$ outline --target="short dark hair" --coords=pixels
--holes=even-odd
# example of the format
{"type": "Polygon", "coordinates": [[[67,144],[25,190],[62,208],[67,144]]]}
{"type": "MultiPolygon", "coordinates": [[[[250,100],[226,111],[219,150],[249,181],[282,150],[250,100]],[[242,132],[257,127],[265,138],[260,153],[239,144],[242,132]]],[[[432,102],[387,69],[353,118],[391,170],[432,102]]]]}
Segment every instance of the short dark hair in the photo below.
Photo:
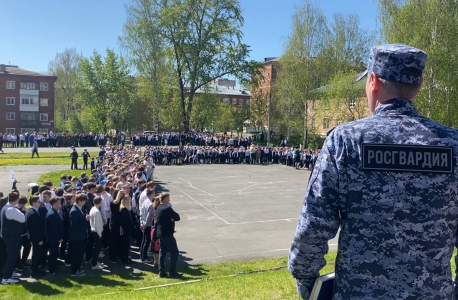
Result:
{"type": "Polygon", "coordinates": [[[382,87],[386,92],[390,94],[395,95],[400,98],[413,99],[418,93],[421,87],[421,82],[419,83],[406,83],[394,81],[387,80],[382,78],[379,78],[382,87]]]}
{"type": "Polygon", "coordinates": [[[96,184],[91,182],[89,183],[88,183],[86,188],[89,190],[92,189],[96,188],[96,184]]]}
{"type": "Polygon", "coordinates": [[[24,195],[21,195],[19,198],[19,204],[24,205],[28,202],[27,199],[28,198],[24,195]]]}
{"type": "Polygon", "coordinates": [[[87,202],[88,200],[88,199],[87,195],[83,193],[80,193],[76,195],[75,200],[77,203],[82,202],[87,202]]]}
{"type": "Polygon", "coordinates": [[[56,196],[60,196],[59,197],[64,195],[64,190],[61,188],[59,188],[55,190],[55,191],[56,196]]]}
{"type": "Polygon", "coordinates": [[[101,203],[102,199],[103,198],[96,196],[98,197],[95,197],[93,201],[94,205],[97,205],[101,203]]]}
{"type": "Polygon", "coordinates": [[[147,190],[147,194],[146,192],[147,196],[149,196],[152,194],[155,194],[155,190],[147,190]]]}
{"type": "Polygon", "coordinates": [[[29,199],[29,203],[31,206],[38,201],[39,201],[39,196],[35,195],[32,195],[29,199]]]}
{"type": "Polygon", "coordinates": [[[55,203],[62,201],[60,199],[60,198],[55,196],[56,197],[52,197],[49,202],[52,207],[55,203]]]}
{"type": "Polygon", "coordinates": [[[8,196],[8,200],[10,203],[14,202],[19,199],[19,194],[15,192],[10,192],[8,196]]]}

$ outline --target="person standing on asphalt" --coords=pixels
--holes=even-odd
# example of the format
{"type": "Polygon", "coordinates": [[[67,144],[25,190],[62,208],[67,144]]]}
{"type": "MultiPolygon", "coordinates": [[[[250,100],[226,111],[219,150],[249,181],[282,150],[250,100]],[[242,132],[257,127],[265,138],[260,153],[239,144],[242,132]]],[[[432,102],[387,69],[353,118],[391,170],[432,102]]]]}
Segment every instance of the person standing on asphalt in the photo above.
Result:
{"type": "Polygon", "coordinates": [[[174,234],[175,230],[175,222],[180,220],[180,216],[169,206],[170,200],[170,195],[167,193],[162,193],[158,196],[161,203],[158,207],[156,212],[157,218],[157,223],[158,237],[160,241],[159,268],[159,277],[165,277],[168,275],[165,271],[165,260],[167,252],[170,252],[171,257],[169,277],[180,277],[183,275],[177,272],[176,269],[177,261],[179,252],[174,234]]]}
{"type": "Polygon", "coordinates": [[[72,171],[74,167],[77,171],[78,170],[77,161],[78,161],[78,157],[79,157],[77,152],[75,148],[73,148],[73,150],[71,154],[70,153],[71,161],[71,169],[72,171]]]}
{"type": "Polygon", "coordinates": [[[296,279],[298,293],[307,300],[319,272],[326,264],[324,256],[328,251],[328,241],[336,236],[340,226],[340,233],[335,271],[333,300],[352,299],[393,299],[452,300],[458,296],[458,280],[452,281],[450,261],[457,241],[458,225],[458,131],[435,122],[418,114],[414,101],[423,83],[422,74],[426,64],[427,54],[421,50],[406,45],[395,44],[375,46],[371,51],[368,67],[361,77],[367,76],[366,93],[373,116],[338,126],[329,132],[319,155],[306,192],[304,203],[289,255],[288,269],[296,279]]]}

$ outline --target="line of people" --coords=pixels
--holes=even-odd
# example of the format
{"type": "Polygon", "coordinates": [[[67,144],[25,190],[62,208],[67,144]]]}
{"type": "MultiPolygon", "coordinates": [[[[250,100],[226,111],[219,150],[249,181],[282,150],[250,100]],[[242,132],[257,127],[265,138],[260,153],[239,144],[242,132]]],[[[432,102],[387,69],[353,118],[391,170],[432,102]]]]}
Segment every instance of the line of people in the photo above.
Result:
{"type": "Polygon", "coordinates": [[[88,177],[84,172],[79,178],[62,175],[60,185],[56,187],[48,180],[39,185],[34,183],[28,185],[32,196],[20,195],[14,182],[12,191],[5,197],[0,195],[0,274],[2,284],[16,284],[24,271],[30,267],[30,276],[37,278],[66,273],[59,270],[59,261],[71,269],[70,276],[78,277],[86,275],[84,263],[93,270],[100,270],[116,263],[132,264],[130,249],[135,245],[139,249],[141,262],[157,267],[159,276],[178,277],[182,275],[176,271],[178,248],[174,235],[176,222],[180,220],[180,216],[173,210],[169,193],[156,194],[156,185],[152,180],[153,172],[147,172],[148,162],[132,149],[123,149],[123,152],[108,152],[88,177]],[[171,254],[170,274],[165,272],[165,259],[167,251],[171,254]],[[106,254],[108,259],[107,264],[101,263],[106,254]],[[30,265],[28,259],[32,250],[32,257],[30,265]]]}

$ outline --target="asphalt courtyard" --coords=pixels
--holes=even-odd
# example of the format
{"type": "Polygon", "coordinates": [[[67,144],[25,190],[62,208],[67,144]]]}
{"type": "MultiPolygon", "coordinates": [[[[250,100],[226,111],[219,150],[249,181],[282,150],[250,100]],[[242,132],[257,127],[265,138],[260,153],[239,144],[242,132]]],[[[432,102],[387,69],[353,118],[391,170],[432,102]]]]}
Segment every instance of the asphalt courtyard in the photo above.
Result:
{"type": "MultiPolygon", "coordinates": [[[[190,264],[215,263],[287,255],[297,224],[310,172],[277,165],[186,165],[182,166],[157,166],[154,175],[154,181],[158,183],[158,192],[165,191],[170,193],[174,209],[181,215],[181,221],[176,224],[176,237],[180,251],[179,264],[183,266],[190,264]]],[[[25,194],[28,182],[35,182],[41,174],[61,170],[68,170],[69,166],[7,166],[0,168],[0,191],[7,191],[12,187],[9,178],[11,170],[15,171],[20,192],[25,194]]],[[[337,237],[329,242],[330,250],[337,250],[337,237]]],[[[56,149],[41,149],[42,152],[64,152],[68,149],[58,148],[56,149]]],[[[16,149],[10,152],[19,152],[23,149],[16,149]]]]}
{"type": "MultiPolygon", "coordinates": [[[[276,165],[187,165],[185,166],[160,166],[156,168],[153,180],[159,184],[159,189],[170,193],[174,209],[181,215],[181,221],[176,224],[176,237],[184,262],[189,264],[214,263],[235,260],[246,260],[264,257],[272,257],[288,254],[299,216],[310,172],[276,165]]],[[[337,249],[337,238],[329,242],[331,251],[337,249]]]]}

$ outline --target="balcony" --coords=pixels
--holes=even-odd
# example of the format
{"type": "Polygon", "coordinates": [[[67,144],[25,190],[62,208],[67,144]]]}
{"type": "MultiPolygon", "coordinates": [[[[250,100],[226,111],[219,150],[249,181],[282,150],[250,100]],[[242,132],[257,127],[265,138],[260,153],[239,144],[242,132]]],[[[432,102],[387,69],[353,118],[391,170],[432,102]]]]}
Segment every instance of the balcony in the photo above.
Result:
{"type": "Polygon", "coordinates": [[[22,119],[20,122],[20,126],[24,128],[37,127],[39,125],[39,121],[35,120],[23,121],[22,119]]]}

